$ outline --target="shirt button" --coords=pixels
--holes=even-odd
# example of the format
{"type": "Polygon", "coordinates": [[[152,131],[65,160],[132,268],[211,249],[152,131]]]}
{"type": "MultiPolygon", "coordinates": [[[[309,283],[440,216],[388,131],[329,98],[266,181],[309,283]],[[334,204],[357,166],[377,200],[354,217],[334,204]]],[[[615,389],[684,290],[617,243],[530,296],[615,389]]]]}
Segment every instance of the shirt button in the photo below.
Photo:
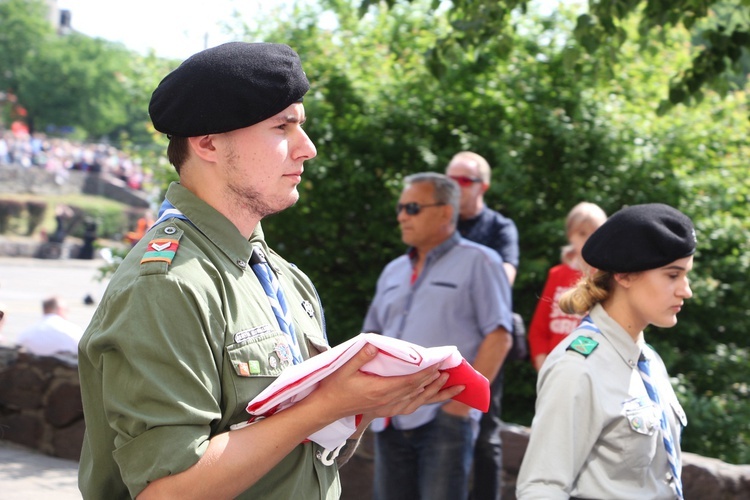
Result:
{"type": "Polygon", "coordinates": [[[671,472],[667,472],[666,475],[666,480],[669,482],[671,482],[673,478],[671,472]]]}
{"type": "Polygon", "coordinates": [[[245,269],[248,263],[241,259],[238,259],[236,262],[239,267],[243,269],[245,269]]]}

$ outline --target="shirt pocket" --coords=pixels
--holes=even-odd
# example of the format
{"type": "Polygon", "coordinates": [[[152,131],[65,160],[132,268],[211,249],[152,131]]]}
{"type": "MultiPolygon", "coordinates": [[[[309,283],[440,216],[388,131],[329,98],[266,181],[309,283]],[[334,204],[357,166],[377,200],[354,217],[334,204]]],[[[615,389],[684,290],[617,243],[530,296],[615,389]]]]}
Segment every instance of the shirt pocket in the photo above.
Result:
{"type": "Polygon", "coordinates": [[[305,333],[304,336],[310,357],[315,356],[329,350],[331,348],[325,340],[325,339],[311,335],[305,333]]]}
{"type": "Polygon", "coordinates": [[[635,398],[623,403],[622,416],[624,420],[622,440],[622,459],[627,466],[640,469],[649,467],[655,456],[658,444],[661,440],[660,428],[661,424],[661,410],[652,402],[643,398],[635,398]]]}
{"type": "Polygon", "coordinates": [[[246,340],[226,346],[227,355],[236,376],[242,378],[265,377],[276,377],[288,366],[292,364],[291,352],[286,334],[279,331],[273,331],[257,336],[246,340]]]}
{"type": "Polygon", "coordinates": [[[233,391],[225,391],[224,398],[233,396],[233,400],[228,398],[224,403],[233,414],[231,419],[232,423],[249,417],[245,410],[248,403],[265,389],[287,367],[292,365],[292,360],[286,335],[282,332],[276,330],[236,343],[230,344],[225,347],[226,363],[224,371],[225,387],[233,387],[233,391]]]}

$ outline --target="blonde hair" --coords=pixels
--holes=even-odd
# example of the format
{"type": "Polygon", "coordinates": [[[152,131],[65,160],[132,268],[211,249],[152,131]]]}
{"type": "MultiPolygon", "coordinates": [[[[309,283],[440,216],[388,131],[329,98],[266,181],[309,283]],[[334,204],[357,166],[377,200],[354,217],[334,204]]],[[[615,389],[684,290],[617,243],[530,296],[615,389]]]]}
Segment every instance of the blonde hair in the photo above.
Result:
{"type": "Polygon", "coordinates": [[[449,163],[449,165],[455,161],[462,160],[469,162],[474,162],[477,164],[479,173],[482,180],[485,184],[490,184],[491,176],[491,169],[487,160],[480,155],[471,151],[461,151],[453,156],[449,163]]]}
{"type": "Polygon", "coordinates": [[[613,272],[597,270],[593,275],[584,275],[578,282],[574,288],[564,293],[559,300],[559,308],[568,314],[576,314],[581,315],[585,314],[595,305],[602,302],[608,298],[612,289],[612,284],[614,280],[614,276],[613,272]]]}
{"type": "Polygon", "coordinates": [[[591,224],[595,229],[599,227],[607,220],[607,216],[603,209],[594,203],[586,202],[580,202],[571,209],[566,218],[566,234],[570,234],[574,229],[586,223],[591,224]]]}

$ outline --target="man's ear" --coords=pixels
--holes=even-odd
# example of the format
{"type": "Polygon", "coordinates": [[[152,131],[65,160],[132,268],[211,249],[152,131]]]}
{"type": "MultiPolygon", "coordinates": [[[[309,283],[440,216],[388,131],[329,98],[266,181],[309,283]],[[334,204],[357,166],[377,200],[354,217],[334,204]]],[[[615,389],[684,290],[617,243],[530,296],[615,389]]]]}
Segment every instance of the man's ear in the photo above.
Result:
{"type": "Polygon", "coordinates": [[[205,135],[203,136],[189,137],[188,140],[190,147],[197,156],[205,161],[215,163],[217,156],[217,150],[214,144],[215,135],[205,135]]]}
{"type": "Polygon", "coordinates": [[[486,193],[490,186],[488,183],[482,182],[481,185],[481,190],[482,194],[486,193]]]}

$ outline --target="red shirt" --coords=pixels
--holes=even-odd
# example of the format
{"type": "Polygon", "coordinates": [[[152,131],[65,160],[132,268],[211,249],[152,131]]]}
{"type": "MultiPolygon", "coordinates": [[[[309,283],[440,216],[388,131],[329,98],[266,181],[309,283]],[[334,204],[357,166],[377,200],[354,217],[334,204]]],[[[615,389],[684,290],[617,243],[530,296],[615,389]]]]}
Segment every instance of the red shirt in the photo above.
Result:
{"type": "Polygon", "coordinates": [[[547,354],[570,333],[578,326],[583,316],[567,314],[560,310],[558,302],[561,295],[573,287],[582,276],[581,272],[565,264],[560,264],[550,269],[543,291],[536,308],[529,329],[528,338],[530,350],[530,356],[532,360],[538,355],[547,354]]]}

